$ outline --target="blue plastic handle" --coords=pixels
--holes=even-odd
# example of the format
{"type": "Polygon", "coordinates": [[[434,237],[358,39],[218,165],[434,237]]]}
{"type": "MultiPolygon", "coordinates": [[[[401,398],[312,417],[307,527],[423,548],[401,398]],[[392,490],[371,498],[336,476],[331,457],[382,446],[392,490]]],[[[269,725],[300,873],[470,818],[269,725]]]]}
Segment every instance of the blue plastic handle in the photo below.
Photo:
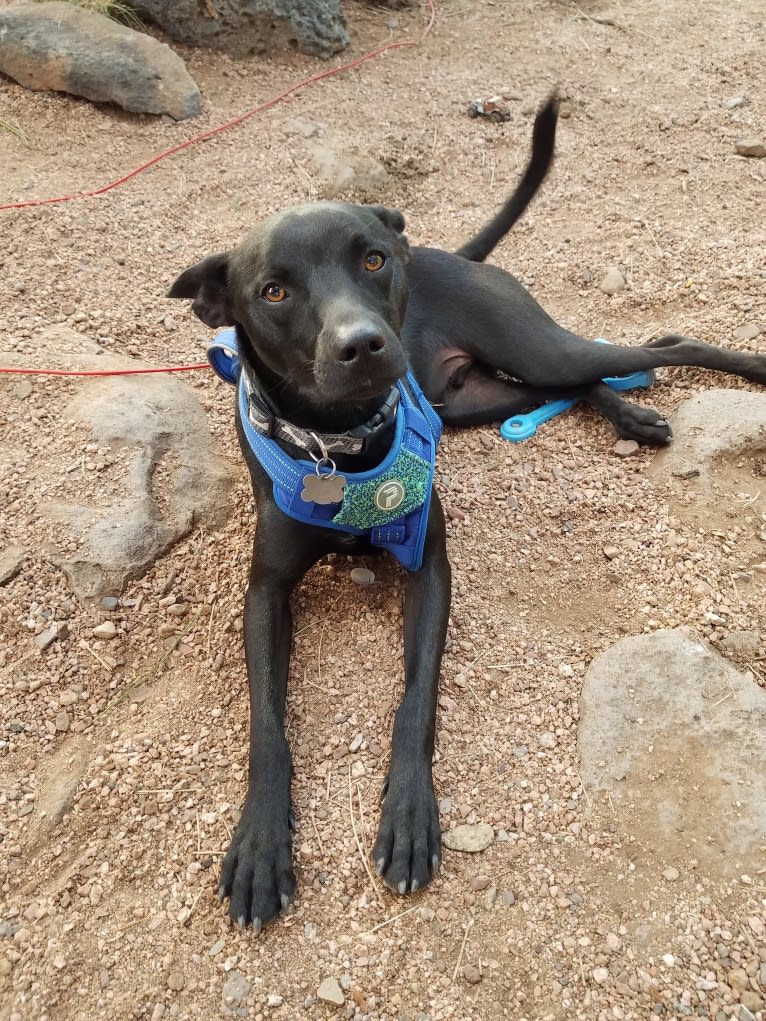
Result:
{"type": "MultiPolygon", "coordinates": [[[[577,399],[561,399],[546,403],[531,411],[513,416],[502,423],[499,434],[505,439],[514,442],[519,442],[534,436],[540,425],[569,409],[577,403],[577,399]]],[[[638,371],[626,376],[604,378],[603,382],[616,391],[624,391],[636,388],[646,388],[652,385],[655,377],[653,371],[638,371]]],[[[610,343],[602,338],[598,338],[595,343],[610,343]]]]}
{"type": "Polygon", "coordinates": [[[537,432],[538,426],[576,405],[577,400],[565,400],[561,399],[546,403],[531,411],[514,416],[504,421],[500,427],[500,435],[505,439],[516,442],[528,439],[537,432]]]}

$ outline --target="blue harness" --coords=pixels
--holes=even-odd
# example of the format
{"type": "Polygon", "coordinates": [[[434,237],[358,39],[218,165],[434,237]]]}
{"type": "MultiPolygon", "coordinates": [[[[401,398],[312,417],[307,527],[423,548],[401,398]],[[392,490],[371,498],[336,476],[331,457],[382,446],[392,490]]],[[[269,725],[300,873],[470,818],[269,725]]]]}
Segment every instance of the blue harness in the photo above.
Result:
{"type": "Polygon", "coordinates": [[[273,494],[278,507],[287,515],[304,523],[338,530],[348,534],[367,537],[371,544],[382,548],[394,555],[407,570],[415,571],[421,568],[431,497],[436,451],[443,424],[424,396],[411,372],[396,382],[399,398],[395,421],[395,435],[390,451],[379,465],[370,471],[337,473],[326,451],[314,461],[294,460],[272,439],[253,425],[260,420],[252,412],[248,379],[240,364],[235,330],[227,329],[218,333],[206,352],[212,367],[223,380],[237,386],[240,417],[247,440],[258,461],[273,481],[273,494]]]}

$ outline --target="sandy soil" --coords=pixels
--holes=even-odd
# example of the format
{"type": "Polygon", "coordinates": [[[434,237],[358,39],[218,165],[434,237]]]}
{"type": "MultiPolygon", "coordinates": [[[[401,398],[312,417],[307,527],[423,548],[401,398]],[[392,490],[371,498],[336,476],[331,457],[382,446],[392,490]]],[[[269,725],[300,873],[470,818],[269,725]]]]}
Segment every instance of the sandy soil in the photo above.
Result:
{"type": "MultiPolygon", "coordinates": [[[[215,898],[216,874],[245,790],[247,708],[240,638],[242,593],[254,516],[243,471],[231,524],[220,533],[194,532],[130,589],[114,614],[75,604],[59,572],[38,552],[48,538],[37,508],[51,481],[36,469],[40,450],[87,453],[88,435],[62,435],[56,415],[79,384],[40,379],[2,384],[0,539],[32,550],[22,573],[1,589],[0,1016],[17,1020],[328,1017],[335,1009],[315,999],[324,977],[343,982],[346,1017],[493,1019],[760,1018],[766,980],[764,860],[702,867],[692,842],[675,830],[660,845],[621,827],[580,786],[576,748],[579,688],[590,659],[621,636],[683,623],[717,643],[729,629],[763,629],[764,575],[733,585],[731,574],[766,559],[756,525],[764,505],[718,509],[718,528],[703,535],[675,515],[666,490],[646,475],[652,452],[619,460],[608,427],[585,410],[569,413],[524,445],[506,445],[493,430],[446,433],[437,478],[448,508],[455,593],[442,687],[435,775],[444,828],[465,820],[491,823],[497,840],[478,857],[446,852],[442,875],[427,891],[404,901],[370,882],[355,838],[371,847],[394,707],[401,687],[401,572],[377,562],[375,586],[357,589],[343,560],[317,566],[298,594],[288,733],[294,755],[299,893],[292,910],[259,938],[232,929],[215,898]],[[33,640],[52,620],[67,621],[70,635],[39,656],[33,640]],[[99,643],[91,631],[108,616],[119,626],[116,640],[99,643]],[[180,624],[160,601],[170,593],[191,606],[180,624]]],[[[320,125],[322,143],[337,152],[356,146],[389,170],[374,199],[401,207],[416,242],[455,248],[509,192],[526,157],[533,108],[557,82],[569,100],[553,175],[522,223],[496,254],[562,323],[584,335],[635,343],[664,327],[727,346],[764,347],[734,338],[736,327],[764,321],[766,162],[735,156],[736,139],[766,133],[766,27],[761,0],[650,0],[646,3],[443,0],[434,32],[421,49],[400,50],[319,86],[155,168],[100,199],[4,214],[0,270],[0,346],[40,363],[35,337],[50,323],[64,322],[116,352],[163,364],[199,361],[208,332],[162,293],[180,269],[238,239],[255,218],[323,192],[313,159],[291,122],[298,117],[320,125]],[[511,123],[500,127],[465,117],[468,101],[504,90],[518,94],[511,123]],[[622,265],[630,286],[612,299],[597,288],[606,267],[622,265]]],[[[192,51],[183,54],[205,95],[205,114],[193,125],[141,118],[0,82],[0,116],[26,132],[28,144],[0,130],[2,200],[57,194],[97,186],[192,133],[225,120],[324,65],[297,55],[244,62],[192,51]]],[[[353,53],[421,31],[423,12],[378,11],[351,4],[353,53]]],[[[192,382],[226,456],[238,464],[229,390],[205,373],[192,382]]],[[[650,399],[667,414],[702,387],[740,383],[691,369],[666,372],[650,399]]],[[[763,680],[763,663],[747,664],[763,680]]]]}

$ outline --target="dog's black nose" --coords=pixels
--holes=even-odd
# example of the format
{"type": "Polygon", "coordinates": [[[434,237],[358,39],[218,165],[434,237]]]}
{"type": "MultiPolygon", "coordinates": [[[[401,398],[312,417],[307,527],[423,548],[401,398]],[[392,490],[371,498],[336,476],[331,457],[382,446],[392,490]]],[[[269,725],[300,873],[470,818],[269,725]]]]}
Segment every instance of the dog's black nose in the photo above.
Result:
{"type": "Polygon", "coordinates": [[[385,340],[378,330],[371,326],[363,326],[351,329],[339,338],[336,357],[339,362],[349,364],[368,357],[377,355],[385,350],[385,340]]]}

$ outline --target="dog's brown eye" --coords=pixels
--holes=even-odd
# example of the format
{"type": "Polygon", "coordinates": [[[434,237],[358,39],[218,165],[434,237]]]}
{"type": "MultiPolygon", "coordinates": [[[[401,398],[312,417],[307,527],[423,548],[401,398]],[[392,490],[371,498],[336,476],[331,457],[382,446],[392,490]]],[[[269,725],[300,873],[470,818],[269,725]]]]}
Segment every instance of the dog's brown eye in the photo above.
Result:
{"type": "Polygon", "coordinates": [[[385,258],[383,254],[374,250],[366,256],[364,264],[366,271],[375,272],[381,269],[385,263],[385,258]]]}
{"type": "Polygon", "coordinates": [[[261,295],[264,299],[272,303],[278,303],[283,301],[287,296],[287,291],[280,285],[274,282],[270,282],[262,290],[261,295]]]}

